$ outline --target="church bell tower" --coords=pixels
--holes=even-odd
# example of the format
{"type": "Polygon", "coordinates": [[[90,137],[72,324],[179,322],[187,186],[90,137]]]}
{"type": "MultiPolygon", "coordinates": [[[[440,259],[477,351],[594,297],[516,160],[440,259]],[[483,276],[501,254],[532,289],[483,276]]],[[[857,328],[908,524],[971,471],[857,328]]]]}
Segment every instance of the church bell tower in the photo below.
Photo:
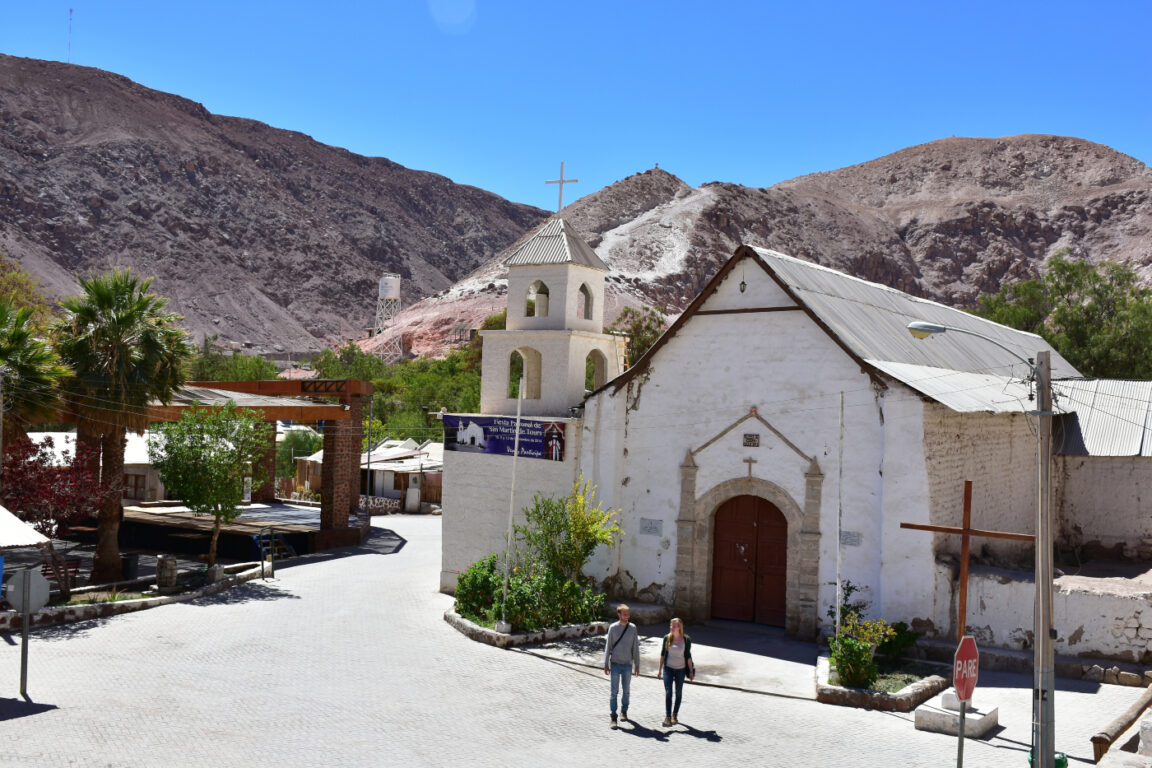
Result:
{"type": "Polygon", "coordinates": [[[525,416],[569,416],[569,409],[582,403],[588,388],[595,389],[622,373],[618,337],[603,333],[604,277],[609,268],[560,216],[554,216],[504,263],[509,269],[506,331],[482,331],[483,349],[481,408],[482,414],[515,414],[518,379],[524,378],[524,399],[521,410],[525,416]]]}

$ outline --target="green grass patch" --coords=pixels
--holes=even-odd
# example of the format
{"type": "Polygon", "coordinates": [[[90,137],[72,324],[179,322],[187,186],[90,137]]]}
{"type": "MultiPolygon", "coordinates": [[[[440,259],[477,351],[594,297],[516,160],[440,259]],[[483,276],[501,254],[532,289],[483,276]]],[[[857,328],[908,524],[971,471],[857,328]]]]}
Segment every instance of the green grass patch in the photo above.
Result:
{"type": "Polygon", "coordinates": [[[880,675],[871,689],[889,693],[897,693],[905,687],[927,677],[941,673],[941,668],[917,661],[906,661],[894,667],[883,666],[880,670],[880,675]]]}

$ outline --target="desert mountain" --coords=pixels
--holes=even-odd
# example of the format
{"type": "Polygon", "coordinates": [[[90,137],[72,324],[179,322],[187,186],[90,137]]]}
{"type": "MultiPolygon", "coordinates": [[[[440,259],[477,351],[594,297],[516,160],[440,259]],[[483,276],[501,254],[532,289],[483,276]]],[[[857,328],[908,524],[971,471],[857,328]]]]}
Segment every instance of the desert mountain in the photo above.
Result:
{"type": "MultiPolygon", "coordinates": [[[[1131,265],[1147,283],[1152,281],[1152,170],[1139,161],[1104,146],[1073,138],[1028,135],[996,139],[952,138],[917,146],[857,166],[796,178],[763,190],[716,182],[694,189],[659,168],[637,174],[567,206],[563,213],[610,267],[606,311],[611,319],[623,305],[659,305],[674,314],[682,310],[739,243],[764,246],[951,305],[970,307],[981,293],[994,292],[1003,284],[1038,276],[1050,256],[1066,247],[1074,257],[1096,261],[1111,259],[1131,265]]],[[[402,312],[396,326],[416,353],[443,353],[453,326],[472,324],[504,306],[506,286],[500,264],[509,249],[452,288],[402,312]]]]}
{"type": "MultiPolygon", "coordinates": [[[[146,88],[101,70],[0,55],[0,253],[16,259],[57,296],[76,290],[76,277],[113,266],[131,266],[150,276],[197,337],[209,333],[266,350],[308,351],[361,336],[373,321],[378,279],[385,271],[401,274],[406,309],[392,327],[413,353],[444,354],[455,338],[507,304],[504,258],[548,213],[379,158],[367,158],[250,120],[214,115],[195,102],[146,88]]],[[[717,182],[694,188],[662,169],[641,172],[574,202],[562,212],[611,268],[606,309],[609,321],[626,305],[654,305],[679,313],[739,243],[764,246],[950,304],[965,306],[1005,283],[1038,275],[1052,254],[1067,247],[1078,258],[1125,261],[1152,281],[1152,170],[1134,158],[1078,138],[1029,135],[996,139],[951,138],[909,148],[860,165],[798,178],[762,189],[717,182]]]]}
{"type": "Polygon", "coordinates": [[[167,296],[195,335],[218,333],[222,341],[249,342],[257,349],[305,352],[361,335],[374,319],[378,280],[385,271],[401,274],[406,303],[449,287],[544,219],[547,213],[431,173],[411,170],[385,159],[365,157],[254,121],[211,114],[201,104],[146,88],[120,76],[90,68],[0,55],[0,250],[38,277],[49,294],[63,295],[77,291],[76,276],[124,265],[155,278],[154,289],[167,296]]]}

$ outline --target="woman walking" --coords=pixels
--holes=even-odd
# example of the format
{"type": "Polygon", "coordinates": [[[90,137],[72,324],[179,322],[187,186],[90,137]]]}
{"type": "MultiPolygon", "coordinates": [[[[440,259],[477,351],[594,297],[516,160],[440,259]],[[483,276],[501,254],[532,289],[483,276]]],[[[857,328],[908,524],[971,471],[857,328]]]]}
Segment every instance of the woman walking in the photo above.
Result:
{"type": "Polygon", "coordinates": [[[670,624],[670,632],[663,639],[660,662],[657,677],[663,678],[665,690],[665,704],[666,716],[662,725],[668,727],[678,723],[678,712],[681,704],[683,683],[686,675],[689,680],[694,679],[695,672],[691,654],[691,638],[684,633],[683,622],[678,618],[672,618],[670,624]],[[673,702],[673,687],[676,694],[673,702]]]}

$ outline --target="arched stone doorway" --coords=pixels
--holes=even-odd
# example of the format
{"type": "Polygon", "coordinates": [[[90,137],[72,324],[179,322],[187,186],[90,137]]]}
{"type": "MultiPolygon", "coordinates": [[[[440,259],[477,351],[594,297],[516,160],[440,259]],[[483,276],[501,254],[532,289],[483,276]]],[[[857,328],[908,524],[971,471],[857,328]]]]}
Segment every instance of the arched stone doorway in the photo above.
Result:
{"type": "Polygon", "coordinates": [[[740,495],[726,501],[716,510],[713,540],[712,617],[752,622],[782,627],[786,625],[787,586],[788,522],[782,512],[772,503],[756,496],[740,495]]]}
{"type": "Polygon", "coordinates": [[[805,496],[799,503],[778,485],[755,477],[736,478],[720,483],[698,497],[696,493],[696,465],[690,454],[681,467],[681,506],[677,526],[677,553],[675,611],[690,622],[706,621],[713,616],[714,580],[715,531],[718,511],[730,500],[742,497],[751,497],[772,506],[786,521],[783,530],[786,543],[786,553],[783,565],[785,573],[785,615],[783,624],[788,634],[807,639],[815,636],[818,622],[817,613],[821,489],[823,477],[814,459],[805,475],[805,496]]]}

